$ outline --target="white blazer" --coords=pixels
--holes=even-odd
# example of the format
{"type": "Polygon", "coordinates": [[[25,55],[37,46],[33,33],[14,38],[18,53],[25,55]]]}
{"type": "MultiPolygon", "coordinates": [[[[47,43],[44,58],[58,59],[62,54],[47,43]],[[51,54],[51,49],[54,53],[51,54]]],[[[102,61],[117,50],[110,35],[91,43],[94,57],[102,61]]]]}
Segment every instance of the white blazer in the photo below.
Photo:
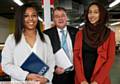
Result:
{"type": "Polygon", "coordinates": [[[17,80],[18,81],[23,81],[27,78],[25,77],[30,73],[27,71],[21,70],[23,69],[19,67],[23,64],[23,63],[28,57],[32,52],[33,52],[38,55],[40,59],[41,59],[50,67],[48,71],[44,76],[50,80],[50,83],[48,84],[51,84],[51,82],[53,75],[55,63],[55,58],[53,54],[52,48],[49,38],[44,33],[44,35],[46,42],[42,42],[38,34],[38,32],[36,36],[36,41],[32,49],[28,44],[25,39],[24,34],[22,34],[22,36],[21,40],[18,45],[15,45],[15,41],[14,36],[13,34],[9,35],[5,43],[5,45],[2,51],[2,68],[4,72],[11,76],[11,80],[13,81],[17,80]]]}

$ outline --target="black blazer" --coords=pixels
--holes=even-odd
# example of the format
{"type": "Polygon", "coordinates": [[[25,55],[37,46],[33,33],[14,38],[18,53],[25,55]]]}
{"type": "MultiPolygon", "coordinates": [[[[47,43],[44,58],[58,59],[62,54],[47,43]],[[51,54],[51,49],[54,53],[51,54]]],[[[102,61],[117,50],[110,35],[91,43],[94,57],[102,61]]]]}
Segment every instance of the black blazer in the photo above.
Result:
{"type": "MultiPolygon", "coordinates": [[[[53,53],[55,53],[61,48],[60,44],[60,40],[57,29],[56,27],[52,27],[52,28],[45,30],[44,33],[48,35],[50,39],[53,49],[53,53]]],[[[70,36],[72,42],[72,46],[74,46],[75,37],[78,30],[78,29],[73,27],[67,26],[67,30],[70,36]]]]}

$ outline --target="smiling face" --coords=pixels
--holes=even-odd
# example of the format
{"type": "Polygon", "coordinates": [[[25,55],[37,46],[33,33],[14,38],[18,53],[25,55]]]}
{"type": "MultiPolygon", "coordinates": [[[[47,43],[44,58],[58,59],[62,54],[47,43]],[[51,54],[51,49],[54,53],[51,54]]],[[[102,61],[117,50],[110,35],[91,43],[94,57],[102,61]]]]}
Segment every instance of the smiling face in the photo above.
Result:
{"type": "Polygon", "coordinates": [[[38,17],[37,13],[35,9],[31,7],[30,7],[26,9],[24,16],[24,29],[27,30],[35,30],[36,28],[37,23],[38,21],[38,17]]]}
{"type": "Polygon", "coordinates": [[[96,24],[99,20],[100,18],[100,14],[99,9],[97,5],[92,5],[89,7],[88,14],[88,19],[91,24],[96,25],[96,24]]]}
{"type": "Polygon", "coordinates": [[[63,28],[67,25],[67,15],[65,11],[61,10],[55,10],[53,14],[53,18],[54,22],[57,27],[62,29],[63,28]]]}

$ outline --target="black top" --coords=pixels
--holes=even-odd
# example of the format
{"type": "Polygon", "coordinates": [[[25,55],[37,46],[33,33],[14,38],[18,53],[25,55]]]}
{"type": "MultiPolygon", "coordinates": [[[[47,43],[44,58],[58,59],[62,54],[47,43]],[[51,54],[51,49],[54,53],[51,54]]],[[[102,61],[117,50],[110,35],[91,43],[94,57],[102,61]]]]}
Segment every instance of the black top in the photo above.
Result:
{"type": "Polygon", "coordinates": [[[94,69],[94,65],[95,66],[98,55],[97,52],[97,48],[93,48],[91,47],[83,41],[82,53],[83,55],[82,56],[83,60],[83,64],[84,72],[86,78],[89,83],[90,83],[90,80],[94,69]]]}

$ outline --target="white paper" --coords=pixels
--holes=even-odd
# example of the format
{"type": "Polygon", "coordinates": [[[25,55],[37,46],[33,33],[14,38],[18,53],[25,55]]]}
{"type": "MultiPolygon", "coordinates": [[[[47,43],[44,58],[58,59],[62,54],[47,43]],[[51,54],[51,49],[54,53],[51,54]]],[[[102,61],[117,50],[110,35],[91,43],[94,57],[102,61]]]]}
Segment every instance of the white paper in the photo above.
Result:
{"type": "Polygon", "coordinates": [[[61,49],[56,52],[55,54],[55,58],[56,62],[55,60],[57,66],[61,67],[65,69],[69,68],[69,67],[73,66],[73,65],[70,61],[68,57],[62,47],[61,49]]]}

